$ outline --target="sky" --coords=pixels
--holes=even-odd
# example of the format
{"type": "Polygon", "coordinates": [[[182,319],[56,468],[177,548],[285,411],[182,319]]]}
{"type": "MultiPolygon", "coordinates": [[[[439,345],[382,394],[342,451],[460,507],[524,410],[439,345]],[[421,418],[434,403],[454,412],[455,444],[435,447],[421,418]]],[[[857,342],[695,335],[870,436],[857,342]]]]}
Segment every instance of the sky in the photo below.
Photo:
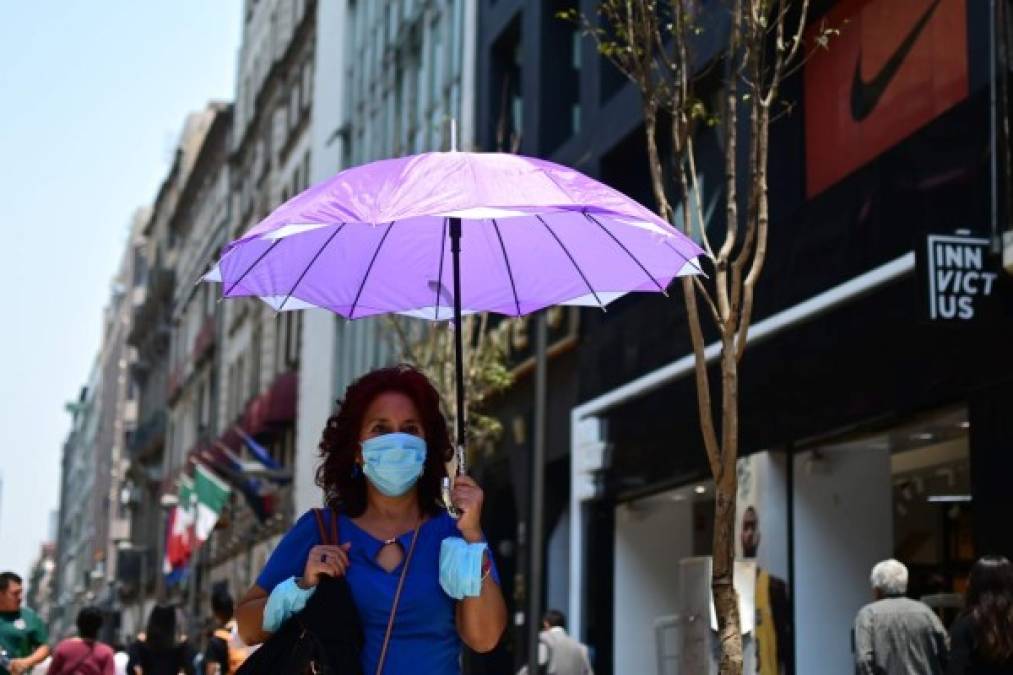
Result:
{"type": "Polygon", "coordinates": [[[71,421],[64,404],[76,398],[98,353],[102,315],[135,209],[151,203],[169,165],[186,113],[201,109],[209,99],[233,99],[236,61],[241,34],[241,0],[0,0],[0,286],[4,291],[0,347],[0,567],[26,576],[49,532],[50,512],[58,508],[61,448],[71,421]]]}

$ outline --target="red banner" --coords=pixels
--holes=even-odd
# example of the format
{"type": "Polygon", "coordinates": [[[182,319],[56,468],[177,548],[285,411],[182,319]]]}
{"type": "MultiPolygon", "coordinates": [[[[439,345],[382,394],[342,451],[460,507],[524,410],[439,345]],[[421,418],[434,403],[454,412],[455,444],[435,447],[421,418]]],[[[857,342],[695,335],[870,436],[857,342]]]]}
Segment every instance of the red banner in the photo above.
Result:
{"type": "Polygon", "coordinates": [[[807,30],[807,47],[813,45],[821,30],[840,29],[840,35],[831,37],[826,49],[818,49],[804,68],[807,194],[810,198],[848,175],[968,96],[967,13],[966,0],[842,0],[828,14],[814,22],[807,30]]]}

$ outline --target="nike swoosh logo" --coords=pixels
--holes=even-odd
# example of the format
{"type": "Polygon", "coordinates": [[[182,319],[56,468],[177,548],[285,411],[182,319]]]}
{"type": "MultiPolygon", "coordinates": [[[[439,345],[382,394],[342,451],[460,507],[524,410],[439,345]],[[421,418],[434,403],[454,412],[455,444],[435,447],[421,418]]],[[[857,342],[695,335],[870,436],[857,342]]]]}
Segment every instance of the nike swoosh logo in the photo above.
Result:
{"type": "Polygon", "coordinates": [[[869,116],[876,107],[887,88],[895,76],[938,6],[942,0],[934,0],[895,51],[875,76],[867,82],[863,80],[861,73],[861,51],[857,60],[851,90],[851,113],[854,120],[860,122],[869,116]]]}

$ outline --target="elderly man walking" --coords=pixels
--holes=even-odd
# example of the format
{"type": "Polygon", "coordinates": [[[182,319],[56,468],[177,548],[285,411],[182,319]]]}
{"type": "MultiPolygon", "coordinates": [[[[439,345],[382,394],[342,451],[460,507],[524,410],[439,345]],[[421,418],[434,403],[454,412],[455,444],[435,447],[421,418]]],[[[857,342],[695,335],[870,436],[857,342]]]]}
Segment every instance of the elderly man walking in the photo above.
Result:
{"type": "Polygon", "coordinates": [[[908,581],[908,569],[897,560],[891,559],[879,563],[873,568],[870,580],[876,600],[860,609],[855,621],[853,639],[858,675],[941,675],[944,671],[948,647],[948,635],[938,618],[926,604],[904,597],[908,581]]]}
{"type": "MultiPolygon", "coordinates": [[[[539,640],[539,675],[594,675],[590,662],[588,647],[567,634],[565,616],[561,611],[549,609],[544,615],[539,640]]],[[[527,675],[527,666],[523,666],[517,675],[527,675]]]]}

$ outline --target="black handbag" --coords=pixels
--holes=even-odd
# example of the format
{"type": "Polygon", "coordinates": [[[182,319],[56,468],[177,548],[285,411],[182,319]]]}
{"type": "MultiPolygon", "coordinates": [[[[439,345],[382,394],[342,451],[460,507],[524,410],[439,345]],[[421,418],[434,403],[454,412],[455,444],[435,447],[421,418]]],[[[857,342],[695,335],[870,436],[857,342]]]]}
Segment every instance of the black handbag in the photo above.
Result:
{"type": "MultiPolygon", "coordinates": [[[[324,577],[302,611],[292,616],[238,668],[237,675],[362,675],[360,656],[363,642],[362,627],[347,579],[324,577]]],[[[332,511],[329,538],[324,526],[322,510],[314,509],[323,544],[338,545],[337,514],[332,511]]]]}

